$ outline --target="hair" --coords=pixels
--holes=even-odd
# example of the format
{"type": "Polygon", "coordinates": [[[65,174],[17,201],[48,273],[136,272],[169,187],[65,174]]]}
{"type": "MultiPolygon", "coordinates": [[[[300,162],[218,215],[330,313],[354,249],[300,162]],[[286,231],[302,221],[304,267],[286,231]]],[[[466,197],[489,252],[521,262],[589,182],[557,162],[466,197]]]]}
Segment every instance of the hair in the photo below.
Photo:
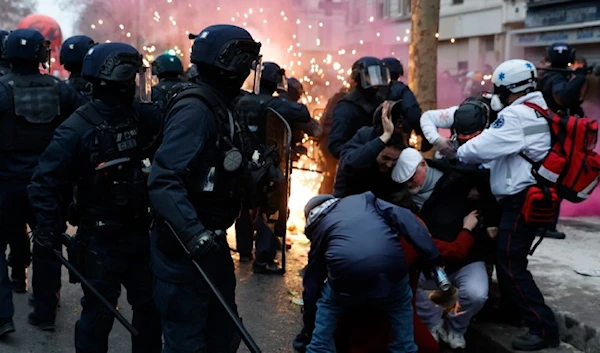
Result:
{"type": "Polygon", "coordinates": [[[402,150],[408,147],[406,135],[400,132],[394,132],[391,137],[389,141],[386,143],[386,147],[391,147],[400,150],[402,150]]]}

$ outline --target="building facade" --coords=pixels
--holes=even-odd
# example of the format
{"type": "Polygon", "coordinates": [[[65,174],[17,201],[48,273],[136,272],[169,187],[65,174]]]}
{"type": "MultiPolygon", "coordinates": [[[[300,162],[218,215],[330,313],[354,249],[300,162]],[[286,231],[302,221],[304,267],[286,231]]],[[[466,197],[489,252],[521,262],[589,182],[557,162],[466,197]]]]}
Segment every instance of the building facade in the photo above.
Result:
{"type": "MultiPolygon", "coordinates": [[[[447,72],[454,75],[462,72],[488,70],[504,60],[506,56],[506,32],[523,28],[527,10],[526,0],[441,0],[439,32],[438,71],[447,72]]],[[[348,0],[346,23],[348,27],[348,35],[343,46],[347,47],[361,45],[368,52],[377,55],[393,54],[405,63],[408,58],[408,47],[410,43],[411,13],[411,0],[348,0]],[[356,43],[356,38],[365,38],[362,43],[356,43]],[[375,31],[376,37],[372,37],[375,31]]]]}
{"type": "Polygon", "coordinates": [[[537,63],[544,58],[547,46],[555,42],[564,42],[572,45],[576,48],[578,57],[583,57],[591,64],[600,62],[600,1],[596,0],[544,0],[542,1],[529,1],[523,28],[507,31],[506,52],[506,57],[522,57],[537,63]]]}

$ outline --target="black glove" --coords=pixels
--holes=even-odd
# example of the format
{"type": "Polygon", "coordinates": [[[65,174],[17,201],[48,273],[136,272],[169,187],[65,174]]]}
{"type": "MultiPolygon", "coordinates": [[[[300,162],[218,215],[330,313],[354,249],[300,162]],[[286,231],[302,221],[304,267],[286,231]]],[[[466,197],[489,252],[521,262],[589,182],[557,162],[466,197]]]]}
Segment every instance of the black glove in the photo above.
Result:
{"type": "Polygon", "coordinates": [[[60,234],[56,233],[57,232],[41,229],[39,230],[35,230],[33,233],[34,242],[43,249],[50,250],[54,249],[58,244],[61,244],[60,238],[60,234]]]}
{"type": "Polygon", "coordinates": [[[211,253],[215,253],[221,248],[217,240],[217,235],[213,232],[205,229],[205,231],[195,236],[186,244],[186,248],[190,255],[193,259],[198,260],[211,253]]]}
{"type": "Polygon", "coordinates": [[[293,342],[293,348],[297,351],[303,353],[306,351],[306,347],[308,346],[311,340],[311,335],[306,332],[304,328],[303,328],[301,332],[295,338],[293,342]]]}

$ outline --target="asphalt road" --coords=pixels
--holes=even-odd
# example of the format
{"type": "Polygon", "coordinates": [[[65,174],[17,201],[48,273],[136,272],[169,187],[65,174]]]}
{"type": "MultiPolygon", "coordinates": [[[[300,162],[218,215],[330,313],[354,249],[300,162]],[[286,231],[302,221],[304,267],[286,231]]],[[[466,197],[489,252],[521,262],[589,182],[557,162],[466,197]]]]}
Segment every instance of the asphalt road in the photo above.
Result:
{"type": "MultiPolygon", "coordinates": [[[[297,242],[288,253],[288,273],[283,276],[254,275],[251,270],[251,263],[239,263],[237,254],[232,254],[236,265],[236,274],[238,283],[236,293],[239,310],[245,325],[263,352],[295,352],[290,344],[301,327],[300,307],[292,303],[292,299],[301,293],[301,279],[298,272],[305,265],[308,247],[297,242]]],[[[63,287],[61,293],[61,306],[58,313],[55,332],[50,333],[41,331],[27,323],[27,315],[33,310],[28,304],[29,294],[13,294],[15,306],[15,320],[16,331],[0,342],[0,353],[59,353],[74,352],[73,338],[74,326],[79,317],[81,292],[80,286],[68,283],[68,272],[63,268],[63,287]]],[[[120,353],[131,352],[130,335],[116,320],[109,339],[109,352],[120,353]]],[[[130,305],[126,302],[125,288],[119,302],[119,310],[126,318],[131,319],[130,305]]],[[[245,347],[241,347],[238,352],[249,352],[245,347]]]]}

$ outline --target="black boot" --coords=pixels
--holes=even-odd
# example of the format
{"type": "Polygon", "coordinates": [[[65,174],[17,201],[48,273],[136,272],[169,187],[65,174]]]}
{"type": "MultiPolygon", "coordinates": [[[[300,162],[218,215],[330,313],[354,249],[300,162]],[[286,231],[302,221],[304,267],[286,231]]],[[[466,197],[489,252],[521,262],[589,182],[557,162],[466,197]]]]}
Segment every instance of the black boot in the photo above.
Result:
{"type": "Polygon", "coordinates": [[[555,229],[553,230],[547,230],[544,237],[546,238],[553,239],[557,239],[561,240],[566,238],[566,234],[555,229]]]}
{"type": "Polygon", "coordinates": [[[50,321],[46,322],[41,321],[41,319],[34,313],[36,312],[33,312],[28,315],[28,323],[39,328],[40,330],[45,331],[54,331],[55,329],[55,323],[50,321]]]}
{"type": "Polygon", "coordinates": [[[552,348],[556,347],[560,344],[560,340],[557,338],[553,339],[547,338],[545,339],[537,335],[533,334],[530,332],[525,335],[518,338],[512,342],[513,349],[523,351],[538,351],[547,348],[552,348]]]}
{"type": "Polygon", "coordinates": [[[253,264],[253,272],[256,274],[277,274],[275,275],[283,274],[282,269],[273,261],[263,262],[255,261],[253,264]]]}
{"type": "Polygon", "coordinates": [[[0,319],[0,337],[2,337],[10,333],[15,332],[15,327],[12,318],[9,318],[5,319],[0,319]]]}

